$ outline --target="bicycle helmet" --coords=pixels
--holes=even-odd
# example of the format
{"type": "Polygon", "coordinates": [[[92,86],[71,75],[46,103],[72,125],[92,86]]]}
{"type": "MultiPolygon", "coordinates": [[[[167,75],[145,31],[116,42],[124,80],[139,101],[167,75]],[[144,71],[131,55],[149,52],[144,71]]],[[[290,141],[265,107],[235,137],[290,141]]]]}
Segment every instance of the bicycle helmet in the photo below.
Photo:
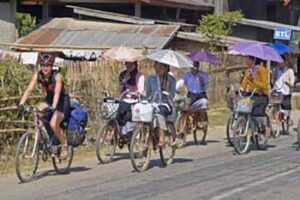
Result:
{"type": "Polygon", "coordinates": [[[53,65],[55,60],[55,56],[53,54],[47,53],[41,52],[43,53],[39,53],[38,58],[37,64],[49,66],[52,66],[53,65]]]}

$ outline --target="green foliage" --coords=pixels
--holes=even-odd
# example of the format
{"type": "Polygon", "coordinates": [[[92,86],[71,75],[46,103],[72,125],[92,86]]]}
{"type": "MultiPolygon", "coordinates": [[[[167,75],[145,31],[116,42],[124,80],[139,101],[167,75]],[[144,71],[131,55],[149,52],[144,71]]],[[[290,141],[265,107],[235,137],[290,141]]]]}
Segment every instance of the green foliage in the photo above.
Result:
{"type": "Polygon", "coordinates": [[[209,41],[212,49],[214,45],[222,43],[222,38],[227,37],[232,31],[232,27],[236,25],[241,20],[243,16],[241,12],[239,11],[235,11],[233,12],[226,12],[220,15],[216,15],[210,14],[202,17],[200,21],[200,25],[198,28],[198,32],[199,32],[205,36],[209,41]]]}
{"type": "Polygon", "coordinates": [[[32,29],[35,25],[35,18],[30,15],[31,14],[25,13],[16,13],[16,17],[18,30],[19,36],[21,37],[27,34],[28,32],[32,30],[32,29]]]}

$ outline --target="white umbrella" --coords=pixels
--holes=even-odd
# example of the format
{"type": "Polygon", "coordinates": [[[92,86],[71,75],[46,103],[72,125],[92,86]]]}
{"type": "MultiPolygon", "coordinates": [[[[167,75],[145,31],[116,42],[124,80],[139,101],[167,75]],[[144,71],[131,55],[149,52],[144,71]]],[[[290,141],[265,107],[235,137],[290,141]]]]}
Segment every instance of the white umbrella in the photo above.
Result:
{"type": "Polygon", "coordinates": [[[156,51],[151,53],[146,56],[149,59],[165,64],[178,68],[186,68],[193,67],[193,61],[187,57],[183,55],[172,50],[158,50],[156,51]]]}
{"type": "Polygon", "coordinates": [[[121,62],[127,62],[125,61],[132,62],[144,59],[144,57],[140,52],[130,47],[127,47],[122,46],[118,47],[115,47],[108,50],[103,53],[102,57],[109,60],[113,60],[121,62]]]}

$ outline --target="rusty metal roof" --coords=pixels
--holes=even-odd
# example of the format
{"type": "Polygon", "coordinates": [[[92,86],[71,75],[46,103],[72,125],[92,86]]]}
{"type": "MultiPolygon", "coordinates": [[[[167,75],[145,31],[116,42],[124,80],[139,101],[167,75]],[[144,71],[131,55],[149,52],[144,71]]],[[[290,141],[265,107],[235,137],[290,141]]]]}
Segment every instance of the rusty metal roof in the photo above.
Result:
{"type": "Polygon", "coordinates": [[[161,49],[172,39],[179,28],[179,26],[173,25],[134,25],[88,21],[77,20],[69,18],[56,18],[37,29],[26,36],[20,39],[15,43],[14,48],[19,50],[38,49],[54,49],[58,50],[65,49],[106,49],[122,45],[137,48],[161,49]]]}

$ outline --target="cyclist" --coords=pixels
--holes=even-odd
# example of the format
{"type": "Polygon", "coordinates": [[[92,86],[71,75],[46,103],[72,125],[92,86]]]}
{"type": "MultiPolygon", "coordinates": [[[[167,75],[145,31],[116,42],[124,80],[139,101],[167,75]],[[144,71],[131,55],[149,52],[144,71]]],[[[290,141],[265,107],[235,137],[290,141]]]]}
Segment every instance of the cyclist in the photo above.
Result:
{"type": "MultiPolygon", "coordinates": [[[[60,126],[64,119],[69,114],[70,106],[70,98],[64,87],[64,83],[61,74],[56,71],[52,69],[54,64],[55,58],[53,54],[47,53],[40,53],[38,56],[38,60],[37,64],[40,66],[40,70],[34,74],[29,84],[20,101],[18,106],[19,112],[24,112],[24,105],[31,93],[34,88],[37,84],[41,86],[42,90],[46,93],[46,98],[37,106],[41,110],[45,110],[46,108],[53,113],[50,122],[50,126],[62,146],[60,158],[62,159],[66,159],[68,155],[67,148],[67,143],[66,136],[60,126]]],[[[51,155],[55,157],[55,154],[51,155]]]]}
{"type": "Polygon", "coordinates": [[[134,62],[125,62],[126,69],[121,72],[119,76],[119,84],[120,92],[123,96],[119,106],[117,118],[119,126],[121,127],[121,131],[120,146],[123,146],[126,142],[126,134],[129,132],[134,130],[135,126],[135,124],[131,122],[131,105],[136,101],[134,101],[138,96],[139,95],[143,95],[144,93],[144,86],[145,78],[143,74],[138,71],[138,65],[136,61],[134,62]]]}
{"type": "Polygon", "coordinates": [[[256,90],[252,99],[254,101],[253,106],[252,115],[256,117],[265,117],[266,120],[264,120],[263,124],[265,127],[265,135],[266,137],[270,137],[270,128],[268,125],[268,117],[265,111],[268,104],[269,99],[268,94],[269,94],[268,79],[268,74],[269,74],[265,61],[258,58],[255,58],[251,56],[247,57],[247,63],[248,69],[246,70],[240,86],[241,91],[245,92],[246,93],[252,93],[255,88],[256,90]]]}
{"type": "Polygon", "coordinates": [[[284,62],[281,63],[277,66],[275,68],[272,75],[273,75],[273,79],[274,85],[272,91],[275,95],[282,95],[282,101],[281,108],[284,110],[288,111],[287,116],[287,120],[289,120],[290,116],[290,111],[292,110],[291,105],[291,96],[295,81],[295,77],[294,72],[291,66],[287,60],[287,59],[286,55],[282,55],[284,62]]]}
{"type": "MultiPolygon", "coordinates": [[[[208,104],[207,91],[209,82],[209,78],[207,73],[199,69],[199,62],[194,62],[193,64],[193,68],[188,72],[184,74],[182,78],[178,81],[176,85],[176,89],[177,91],[183,86],[187,87],[188,92],[187,96],[190,100],[190,104],[189,111],[194,114],[193,121],[193,126],[195,126],[200,120],[205,128],[206,127],[208,122],[208,118],[207,113],[208,104]]],[[[206,136],[205,134],[204,137],[201,143],[202,144],[206,144],[205,140],[206,136]]]]}
{"type": "Polygon", "coordinates": [[[158,146],[163,146],[164,142],[164,133],[167,129],[166,122],[167,117],[172,114],[174,104],[173,100],[175,96],[176,88],[176,80],[173,75],[169,74],[170,69],[169,65],[164,64],[157,62],[154,64],[155,75],[150,75],[147,81],[146,89],[146,93],[147,97],[151,98],[158,105],[158,109],[155,115],[157,118],[157,127],[159,140],[158,146]]]}

